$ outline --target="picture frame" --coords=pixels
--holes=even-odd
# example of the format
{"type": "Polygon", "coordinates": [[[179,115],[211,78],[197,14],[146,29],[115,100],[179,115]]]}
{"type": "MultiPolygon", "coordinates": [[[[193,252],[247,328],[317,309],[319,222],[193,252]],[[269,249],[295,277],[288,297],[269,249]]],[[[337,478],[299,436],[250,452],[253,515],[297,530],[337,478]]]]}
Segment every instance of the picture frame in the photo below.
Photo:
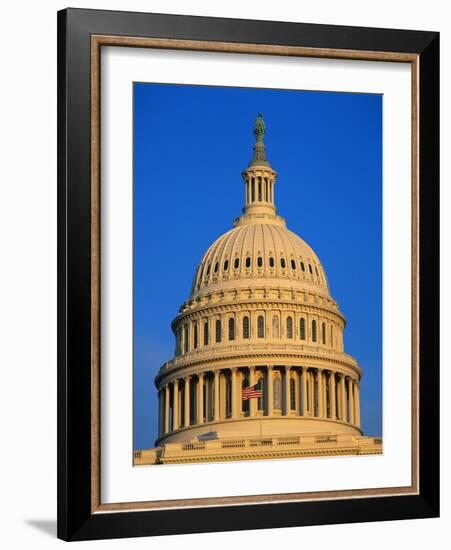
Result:
{"type": "Polygon", "coordinates": [[[251,529],[434,517],[439,515],[439,113],[439,33],[429,32],[336,26],[76,9],[67,9],[58,13],[58,537],[65,540],[80,540],[251,529]],[[295,493],[165,501],[103,503],[101,499],[100,376],[100,293],[102,277],[100,267],[101,178],[100,101],[100,52],[103,47],[156,49],[286,57],[405,63],[411,65],[412,134],[411,138],[412,200],[412,290],[412,482],[410,486],[300,494],[295,493]]]}

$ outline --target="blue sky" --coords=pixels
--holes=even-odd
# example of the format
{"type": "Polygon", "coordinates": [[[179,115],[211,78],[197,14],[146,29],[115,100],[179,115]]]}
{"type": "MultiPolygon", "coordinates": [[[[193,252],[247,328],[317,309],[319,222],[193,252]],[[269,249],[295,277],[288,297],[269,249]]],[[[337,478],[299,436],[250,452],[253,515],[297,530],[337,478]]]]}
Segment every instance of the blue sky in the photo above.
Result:
{"type": "Polygon", "coordinates": [[[162,363],[173,356],[174,340],[170,324],[189,293],[196,266],[209,245],[232,226],[233,219],[239,215],[244,202],[244,185],[240,174],[251,159],[253,142],[252,126],[258,111],[263,113],[267,129],[265,140],[268,158],[278,175],[274,196],[278,213],[286,218],[288,227],[304,239],[317,253],[327,273],[332,293],[346,317],[345,350],[358,359],[364,373],[361,388],[362,425],[365,435],[382,435],[382,95],[362,94],[134,83],[134,448],[153,447],[157,429],[157,403],[154,377],[162,363]]]}

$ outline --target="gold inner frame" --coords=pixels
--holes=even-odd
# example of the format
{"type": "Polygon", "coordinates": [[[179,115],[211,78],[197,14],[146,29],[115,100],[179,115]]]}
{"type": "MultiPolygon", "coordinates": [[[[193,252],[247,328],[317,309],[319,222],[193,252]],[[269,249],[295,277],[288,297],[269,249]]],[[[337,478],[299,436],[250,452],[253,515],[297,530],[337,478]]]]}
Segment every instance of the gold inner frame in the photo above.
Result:
{"type": "Polygon", "coordinates": [[[418,444],[419,412],[419,236],[419,85],[419,55],[405,53],[330,49],[286,46],[186,40],[102,35],[91,35],[91,42],[91,513],[198,507],[240,504],[262,504],[267,503],[391,496],[419,494],[419,448],[418,444]],[[271,55],[411,63],[412,128],[411,143],[411,158],[412,174],[411,193],[412,209],[411,232],[412,238],[411,263],[412,285],[411,293],[412,311],[412,424],[412,447],[411,451],[412,477],[410,486],[367,489],[274,494],[133,502],[126,502],[102,504],[100,498],[100,300],[100,211],[101,189],[100,160],[100,88],[101,76],[100,55],[102,46],[130,47],[271,55]]]}

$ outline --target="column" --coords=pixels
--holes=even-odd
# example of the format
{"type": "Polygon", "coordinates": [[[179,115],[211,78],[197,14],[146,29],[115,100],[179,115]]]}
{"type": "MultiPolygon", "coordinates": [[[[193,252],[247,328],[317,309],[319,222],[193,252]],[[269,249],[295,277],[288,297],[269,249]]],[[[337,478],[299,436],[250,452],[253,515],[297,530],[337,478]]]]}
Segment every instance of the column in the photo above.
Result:
{"type": "MultiPolygon", "coordinates": [[[[249,399],[249,404],[250,416],[256,416],[256,410],[257,402],[255,398],[251,398],[253,399],[249,399]]],[[[252,386],[255,384],[255,367],[253,366],[249,368],[249,385],[252,386]]]]}
{"type": "Polygon", "coordinates": [[[267,400],[267,404],[268,408],[267,412],[268,416],[272,416],[273,414],[273,370],[272,366],[268,366],[267,369],[267,393],[268,391],[267,400]]]}
{"type": "Polygon", "coordinates": [[[237,382],[236,378],[237,374],[237,369],[232,367],[231,372],[231,396],[232,404],[231,402],[232,408],[232,419],[238,418],[237,417],[238,410],[237,389],[237,382]]]}
{"type": "Polygon", "coordinates": [[[354,386],[354,382],[352,378],[349,378],[348,384],[349,392],[349,402],[350,418],[349,420],[351,424],[354,424],[354,389],[353,391],[354,386]]]}
{"type": "Polygon", "coordinates": [[[340,390],[341,388],[340,395],[340,419],[345,422],[347,422],[347,409],[346,396],[345,379],[345,375],[341,373],[340,380],[340,390]]]}
{"type": "Polygon", "coordinates": [[[179,383],[178,379],[175,379],[173,383],[173,431],[177,430],[179,427],[179,386],[178,388],[179,383]]]}
{"type": "Polygon", "coordinates": [[[184,388],[184,426],[187,427],[190,425],[190,376],[186,376],[184,380],[185,383],[184,388]]]}
{"type": "Polygon", "coordinates": [[[215,370],[217,371],[214,371],[214,419],[215,421],[219,420],[219,370],[215,370]]]}
{"type": "Polygon", "coordinates": [[[304,367],[302,369],[301,384],[302,406],[302,416],[307,416],[307,369],[308,368],[304,367]]]}
{"type": "Polygon", "coordinates": [[[166,384],[164,390],[165,388],[165,406],[164,427],[164,433],[168,433],[169,431],[170,408],[170,391],[169,384],[166,384]]]}
{"type": "Polygon", "coordinates": [[[322,369],[321,371],[321,369],[317,369],[317,378],[318,386],[317,384],[318,406],[318,417],[323,417],[324,415],[323,391],[322,369]]]}
{"type": "Polygon", "coordinates": [[[360,387],[358,382],[356,382],[355,385],[355,421],[356,425],[360,428],[360,387]]]}
{"type": "Polygon", "coordinates": [[[159,405],[158,409],[159,413],[158,422],[158,437],[162,436],[164,432],[164,394],[162,389],[160,389],[158,393],[158,405],[159,405]]]}
{"type": "Polygon", "coordinates": [[[285,411],[284,413],[287,417],[290,413],[290,366],[285,366],[285,411]]]}
{"type": "Polygon", "coordinates": [[[204,422],[203,407],[204,409],[203,397],[204,377],[204,373],[199,373],[198,377],[197,394],[197,424],[201,424],[204,422]]]}
{"type": "Polygon", "coordinates": [[[330,407],[330,418],[333,420],[337,419],[336,418],[336,391],[335,374],[332,370],[330,373],[329,380],[329,385],[330,407]]]}
{"type": "Polygon", "coordinates": [[[310,370],[308,375],[309,377],[309,396],[310,412],[311,416],[314,416],[315,412],[314,393],[314,377],[313,372],[314,371],[310,370]]]}
{"type": "Polygon", "coordinates": [[[361,423],[360,414],[360,407],[359,386],[359,382],[356,381],[355,386],[355,424],[360,427],[361,423]]]}

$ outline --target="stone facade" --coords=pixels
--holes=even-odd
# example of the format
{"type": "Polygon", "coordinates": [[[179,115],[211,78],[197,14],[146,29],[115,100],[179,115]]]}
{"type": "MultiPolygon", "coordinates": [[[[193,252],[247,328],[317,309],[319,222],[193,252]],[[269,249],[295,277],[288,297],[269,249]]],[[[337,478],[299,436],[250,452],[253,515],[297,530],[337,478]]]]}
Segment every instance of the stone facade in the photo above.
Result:
{"type": "Polygon", "coordinates": [[[134,465],[148,464],[354,454],[381,454],[382,439],[363,437],[360,425],[360,405],[359,390],[362,372],[356,360],[343,350],[344,316],[330,293],[325,272],[316,254],[300,237],[288,230],[284,219],[277,214],[274,202],[274,191],[277,175],[268,162],[263,139],[265,127],[260,114],[254,126],[255,143],[253,159],[243,174],[245,189],[245,205],[242,216],[235,220],[233,228],[214,242],[206,252],[197,268],[190,295],[172,324],[175,340],[175,357],[160,368],[155,380],[159,399],[157,448],[134,452],[134,465]],[[242,399],[242,389],[256,384],[261,391],[261,398],[242,399]]]}

